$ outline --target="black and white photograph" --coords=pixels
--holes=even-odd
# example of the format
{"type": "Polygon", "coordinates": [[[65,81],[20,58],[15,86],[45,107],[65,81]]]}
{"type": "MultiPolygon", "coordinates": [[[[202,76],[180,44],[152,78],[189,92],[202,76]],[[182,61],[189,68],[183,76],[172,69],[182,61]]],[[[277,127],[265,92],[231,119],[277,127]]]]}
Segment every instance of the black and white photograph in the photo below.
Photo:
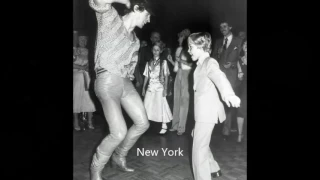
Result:
{"type": "Polygon", "coordinates": [[[73,157],[73,180],[243,180],[247,180],[247,0],[73,0],[73,131],[73,157]]]}

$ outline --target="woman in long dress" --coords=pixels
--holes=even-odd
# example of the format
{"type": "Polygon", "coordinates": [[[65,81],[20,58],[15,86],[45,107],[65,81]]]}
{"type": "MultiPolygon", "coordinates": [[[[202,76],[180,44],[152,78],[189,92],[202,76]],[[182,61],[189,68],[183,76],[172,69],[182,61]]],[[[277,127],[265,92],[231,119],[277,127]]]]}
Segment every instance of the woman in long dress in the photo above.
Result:
{"type": "Polygon", "coordinates": [[[190,91],[190,86],[192,86],[192,65],[191,61],[192,61],[190,54],[187,52],[188,46],[186,39],[190,35],[190,31],[187,29],[179,33],[178,38],[179,46],[176,51],[176,59],[174,68],[174,72],[178,72],[175,78],[174,89],[174,99],[173,116],[172,127],[169,131],[178,131],[176,135],[182,135],[185,131],[189,108],[190,91]]]}
{"type": "Polygon", "coordinates": [[[90,79],[88,71],[88,50],[86,47],[87,41],[87,37],[85,36],[79,36],[79,46],[81,47],[76,48],[74,53],[73,72],[73,110],[74,124],[74,128],[76,131],[80,131],[81,129],[79,125],[79,113],[84,112],[88,112],[88,126],[90,129],[94,129],[92,122],[92,113],[96,111],[94,104],[89,94],[88,88],[90,81],[90,79]]]}
{"type": "Polygon", "coordinates": [[[247,41],[245,38],[243,41],[242,49],[240,53],[240,59],[238,62],[238,70],[239,68],[238,77],[240,81],[241,79],[240,91],[241,105],[239,109],[238,110],[237,116],[238,134],[237,142],[241,143],[244,136],[243,133],[243,129],[244,121],[247,117],[247,41]]]}
{"type": "Polygon", "coordinates": [[[165,134],[167,131],[167,125],[172,119],[172,114],[166,98],[167,94],[168,78],[170,73],[168,68],[167,61],[160,59],[160,54],[163,49],[163,43],[159,42],[154,45],[152,49],[153,54],[153,58],[146,64],[145,70],[143,75],[145,76],[142,94],[144,97],[145,95],[144,104],[147,114],[147,116],[150,121],[158,122],[162,123],[162,128],[159,134],[165,134]],[[148,82],[149,82],[147,89],[147,91],[145,90],[148,82]]]}

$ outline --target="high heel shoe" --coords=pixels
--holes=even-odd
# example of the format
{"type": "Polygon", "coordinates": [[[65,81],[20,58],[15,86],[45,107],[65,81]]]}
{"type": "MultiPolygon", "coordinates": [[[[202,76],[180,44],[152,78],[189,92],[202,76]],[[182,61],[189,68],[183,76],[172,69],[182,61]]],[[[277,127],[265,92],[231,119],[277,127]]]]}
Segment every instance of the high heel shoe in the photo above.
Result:
{"type": "Polygon", "coordinates": [[[88,123],[88,128],[92,130],[95,129],[93,125],[91,124],[93,123],[88,123]]]}
{"type": "Polygon", "coordinates": [[[239,134],[237,140],[238,143],[241,143],[243,138],[243,135],[239,134]]]}
{"type": "Polygon", "coordinates": [[[126,160],[125,157],[121,157],[117,155],[114,153],[112,156],[111,167],[117,167],[121,170],[127,172],[134,172],[134,169],[130,168],[128,168],[126,164],[126,160]]]}
{"type": "Polygon", "coordinates": [[[180,135],[178,136],[183,135],[184,132],[177,132],[177,135],[180,135]]]}
{"type": "Polygon", "coordinates": [[[160,132],[157,134],[162,135],[166,134],[167,130],[166,128],[162,128],[160,132]]]}
{"type": "Polygon", "coordinates": [[[74,130],[78,132],[82,130],[81,129],[80,127],[74,127],[74,130]]]}

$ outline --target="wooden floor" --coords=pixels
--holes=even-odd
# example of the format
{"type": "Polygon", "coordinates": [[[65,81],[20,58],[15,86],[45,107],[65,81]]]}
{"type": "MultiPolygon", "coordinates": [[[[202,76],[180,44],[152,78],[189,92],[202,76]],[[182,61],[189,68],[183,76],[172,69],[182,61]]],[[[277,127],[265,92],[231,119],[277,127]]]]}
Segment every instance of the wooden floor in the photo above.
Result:
{"type": "MultiPolygon", "coordinates": [[[[103,171],[103,177],[109,180],[193,180],[192,170],[190,163],[191,156],[190,156],[192,141],[189,131],[181,136],[177,136],[175,132],[170,132],[164,136],[156,135],[150,128],[138,141],[130,151],[127,157],[128,166],[135,168],[135,172],[131,173],[126,173],[112,168],[107,164],[103,171]],[[138,156],[137,153],[138,148],[141,150],[158,150],[158,156],[138,156]],[[168,148],[168,150],[178,150],[182,151],[183,156],[170,156],[166,153],[165,157],[161,148],[168,148]]],[[[246,159],[247,155],[246,141],[241,144],[236,143],[236,133],[234,133],[229,141],[224,141],[220,135],[220,131],[215,130],[212,136],[211,143],[211,149],[215,158],[220,165],[223,176],[214,179],[221,180],[246,180],[247,178],[246,173],[247,163],[246,159]]],[[[74,169],[73,180],[89,180],[89,168],[92,156],[96,147],[107,133],[106,129],[103,125],[94,130],[79,132],[74,132],[74,159],[73,161],[74,169]]]]}

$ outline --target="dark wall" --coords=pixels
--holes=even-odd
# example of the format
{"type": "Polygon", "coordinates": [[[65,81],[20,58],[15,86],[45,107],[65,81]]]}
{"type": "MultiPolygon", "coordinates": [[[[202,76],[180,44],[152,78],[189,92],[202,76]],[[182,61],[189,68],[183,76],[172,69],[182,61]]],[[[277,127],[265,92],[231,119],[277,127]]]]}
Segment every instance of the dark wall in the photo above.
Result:
{"type": "MultiPolygon", "coordinates": [[[[155,6],[155,11],[157,15],[151,18],[151,23],[146,25],[142,30],[137,28],[135,30],[139,38],[145,40],[149,40],[151,31],[156,29],[161,31],[162,37],[165,42],[171,46],[175,47],[177,44],[177,36],[176,34],[185,28],[189,28],[191,32],[204,31],[209,31],[212,35],[213,39],[220,37],[219,26],[220,22],[226,20],[230,22],[233,26],[233,31],[236,33],[241,30],[246,30],[246,22],[247,0],[151,0],[155,6]]],[[[96,28],[96,21],[94,12],[88,5],[88,0],[73,0],[74,4],[74,29],[81,29],[85,31],[89,34],[91,39],[94,39],[96,28]]],[[[124,7],[123,5],[115,4],[116,9],[118,9],[120,14],[121,14],[124,7]]]]}

